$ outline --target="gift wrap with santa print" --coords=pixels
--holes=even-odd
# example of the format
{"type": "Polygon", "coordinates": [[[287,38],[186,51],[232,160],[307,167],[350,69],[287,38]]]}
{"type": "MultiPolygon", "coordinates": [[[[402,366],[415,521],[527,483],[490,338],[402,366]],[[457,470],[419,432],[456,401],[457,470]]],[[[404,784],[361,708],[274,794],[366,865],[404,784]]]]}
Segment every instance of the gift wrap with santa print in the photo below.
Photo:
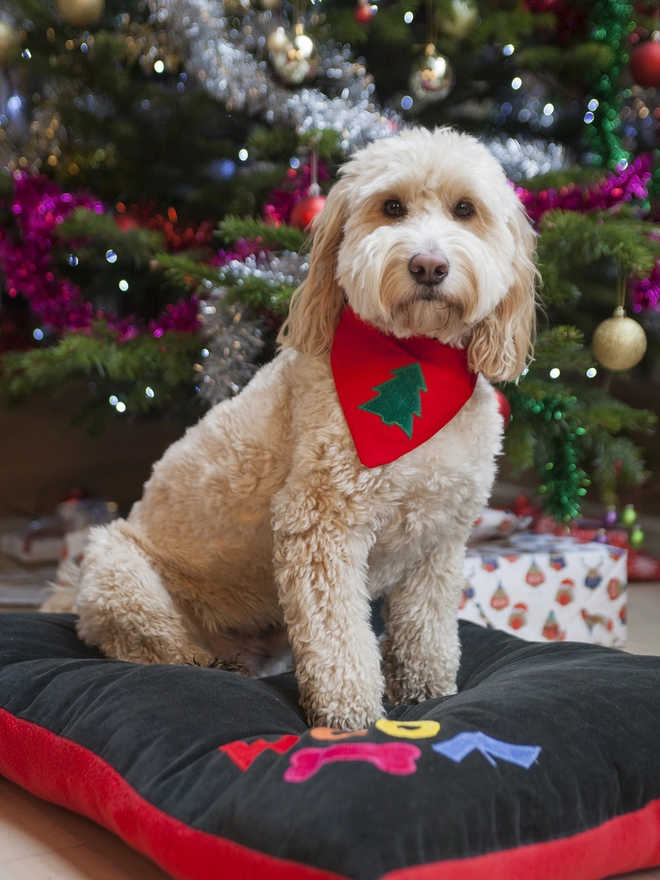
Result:
{"type": "Polygon", "coordinates": [[[492,628],[505,631],[530,641],[577,641],[615,647],[625,646],[627,636],[627,550],[598,543],[582,543],[573,538],[523,533],[503,541],[479,543],[468,549],[464,570],[466,582],[460,602],[459,617],[492,628]]]}

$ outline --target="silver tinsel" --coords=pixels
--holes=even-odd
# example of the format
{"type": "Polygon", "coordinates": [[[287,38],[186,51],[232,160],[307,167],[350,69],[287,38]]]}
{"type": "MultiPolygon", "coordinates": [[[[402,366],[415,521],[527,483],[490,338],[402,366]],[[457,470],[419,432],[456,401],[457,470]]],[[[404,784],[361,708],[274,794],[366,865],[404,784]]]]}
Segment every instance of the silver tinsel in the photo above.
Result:
{"type": "MultiPolygon", "coordinates": [[[[263,348],[263,319],[253,321],[245,317],[240,306],[225,303],[226,287],[219,286],[211,289],[201,305],[202,328],[206,344],[199,362],[196,366],[199,394],[211,405],[237,394],[250,380],[258,368],[256,363],[263,348]]],[[[231,260],[220,272],[220,280],[236,282],[240,285],[242,278],[259,277],[273,288],[274,293],[284,285],[296,288],[306,276],[308,269],[308,256],[285,252],[277,256],[263,252],[247,257],[245,261],[231,260]]]]}
{"type": "Polygon", "coordinates": [[[198,393],[211,405],[237,394],[250,380],[257,369],[256,361],[263,347],[263,333],[258,324],[244,318],[240,306],[224,304],[225,289],[215,287],[201,304],[202,325],[206,346],[201,352],[200,362],[195,364],[198,393]]]}
{"type": "Polygon", "coordinates": [[[250,255],[243,260],[231,260],[220,271],[220,281],[231,280],[236,281],[240,287],[242,278],[256,277],[261,279],[276,291],[284,285],[288,287],[298,287],[306,276],[309,268],[308,255],[285,251],[277,255],[262,251],[254,255],[250,255]]]}
{"type": "Polygon", "coordinates": [[[502,136],[485,142],[490,150],[502,165],[508,177],[513,181],[518,182],[533,178],[538,175],[567,168],[569,164],[564,147],[556,143],[538,139],[528,140],[502,136]]]}
{"type": "Polygon", "coordinates": [[[292,91],[275,81],[263,56],[266,37],[275,25],[271,12],[246,8],[238,19],[226,12],[222,0],[150,0],[157,22],[187,45],[186,68],[213,96],[228,108],[263,116],[266,122],[289,125],[302,132],[329,129],[339,133],[342,150],[347,154],[376,139],[389,136],[397,131],[401,123],[397,115],[380,110],[373,99],[374,86],[363,65],[352,59],[349,48],[330,41],[322,46],[319,77],[321,88],[308,88],[292,91]]]}

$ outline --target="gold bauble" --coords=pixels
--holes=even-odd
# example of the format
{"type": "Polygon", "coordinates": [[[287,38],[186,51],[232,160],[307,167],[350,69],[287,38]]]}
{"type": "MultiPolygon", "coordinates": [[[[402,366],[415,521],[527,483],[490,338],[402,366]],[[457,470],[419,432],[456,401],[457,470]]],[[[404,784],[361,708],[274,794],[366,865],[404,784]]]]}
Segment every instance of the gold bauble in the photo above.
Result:
{"type": "Polygon", "coordinates": [[[242,18],[250,9],[250,4],[249,0],[225,0],[224,7],[225,15],[242,18]]]}
{"type": "Polygon", "coordinates": [[[105,0],[56,0],[56,4],[59,12],[68,24],[77,27],[87,27],[93,24],[100,18],[104,11],[105,5],[105,0]]]}
{"type": "Polygon", "coordinates": [[[266,48],[269,63],[276,74],[286,85],[297,86],[314,79],[319,61],[319,51],[315,40],[306,33],[302,24],[297,24],[294,31],[294,35],[290,36],[281,26],[273,30],[266,38],[266,48]]]}
{"type": "Polygon", "coordinates": [[[413,97],[420,101],[431,103],[442,100],[450,93],[453,83],[453,72],[448,60],[445,56],[438,54],[433,44],[428,44],[424,56],[419,60],[413,69],[409,82],[413,97]]]}
{"type": "Polygon", "coordinates": [[[0,65],[5,65],[10,59],[18,46],[19,38],[18,30],[5,21],[0,20],[0,65]]]}
{"type": "Polygon", "coordinates": [[[266,11],[275,11],[280,9],[281,5],[281,0],[258,0],[257,4],[260,9],[266,11]]]}
{"type": "Polygon", "coordinates": [[[451,7],[451,15],[443,15],[439,17],[438,26],[441,33],[450,38],[456,40],[464,40],[473,29],[477,23],[479,16],[478,6],[471,0],[452,0],[451,7]]]}
{"type": "Polygon", "coordinates": [[[613,371],[621,371],[630,369],[640,362],[646,351],[647,345],[647,340],[645,332],[639,323],[632,319],[627,317],[625,311],[622,307],[617,307],[612,318],[606,320],[599,324],[594,333],[592,341],[592,352],[601,365],[613,371]]]}

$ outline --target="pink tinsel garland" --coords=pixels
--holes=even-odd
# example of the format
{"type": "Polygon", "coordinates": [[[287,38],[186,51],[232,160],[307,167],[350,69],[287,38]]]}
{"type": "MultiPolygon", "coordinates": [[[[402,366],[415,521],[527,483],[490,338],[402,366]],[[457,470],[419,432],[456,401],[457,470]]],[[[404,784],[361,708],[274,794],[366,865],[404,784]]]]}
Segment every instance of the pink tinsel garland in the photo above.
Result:
{"type": "Polygon", "coordinates": [[[548,211],[556,209],[586,213],[599,210],[606,210],[636,199],[642,200],[648,197],[648,188],[651,178],[652,155],[643,153],[625,168],[608,174],[606,178],[589,188],[580,187],[573,184],[557,189],[552,188],[538,192],[533,192],[521,187],[516,188],[516,192],[532,220],[536,223],[548,211]]]}
{"type": "MultiPolygon", "coordinates": [[[[546,212],[556,209],[584,213],[607,210],[627,202],[647,199],[653,158],[650,154],[642,154],[625,168],[611,173],[602,181],[589,188],[583,188],[572,184],[565,187],[534,192],[519,187],[515,190],[536,225],[546,212]]],[[[652,310],[660,307],[660,262],[656,263],[649,277],[634,280],[630,287],[630,297],[633,311],[638,312],[652,310]]]]}
{"type": "MultiPolygon", "coordinates": [[[[195,332],[199,327],[197,298],[193,296],[168,305],[160,317],[149,322],[148,327],[131,317],[121,319],[93,309],[76,284],[55,274],[52,254],[53,236],[58,226],[79,206],[100,214],[106,209],[99,200],[89,195],[64,192],[44,177],[34,177],[21,173],[16,175],[10,209],[15,217],[20,236],[15,239],[7,229],[0,229],[0,264],[8,294],[13,297],[20,293],[28,300],[32,311],[45,325],[57,332],[88,330],[93,319],[105,319],[119,341],[127,341],[147,331],[158,339],[167,331],[195,332]]],[[[532,220],[537,223],[546,212],[555,209],[586,212],[610,209],[627,202],[647,198],[653,157],[643,153],[625,168],[609,174],[604,180],[588,189],[574,185],[534,192],[518,186],[516,192],[532,220]]],[[[286,221],[294,204],[306,195],[309,187],[309,168],[305,166],[298,171],[290,170],[286,187],[274,190],[264,210],[264,218],[277,225],[286,221]]],[[[660,307],[660,261],[648,277],[634,282],[631,291],[634,311],[660,307]]],[[[210,263],[217,266],[233,259],[242,259],[261,248],[246,242],[238,242],[230,252],[221,251],[210,263]]],[[[327,178],[327,168],[321,167],[319,176],[327,178]]]]}
{"type": "MultiPolygon", "coordinates": [[[[45,177],[34,177],[21,172],[14,177],[14,192],[10,204],[20,234],[16,238],[8,230],[0,228],[0,268],[3,274],[8,295],[14,297],[20,292],[28,301],[32,312],[44,325],[57,332],[72,331],[88,331],[93,320],[108,319],[108,328],[114,331],[119,341],[126,341],[146,331],[144,326],[134,318],[126,318],[119,321],[100,310],[94,312],[93,305],[84,299],[79,287],[68,279],[59,277],[55,274],[52,255],[53,237],[59,225],[75,210],[81,207],[101,215],[106,210],[100,201],[89,195],[63,192],[45,177]]],[[[148,331],[158,339],[167,330],[194,332],[199,328],[196,296],[168,305],[162,315],[149,323],[148,331]]]]}

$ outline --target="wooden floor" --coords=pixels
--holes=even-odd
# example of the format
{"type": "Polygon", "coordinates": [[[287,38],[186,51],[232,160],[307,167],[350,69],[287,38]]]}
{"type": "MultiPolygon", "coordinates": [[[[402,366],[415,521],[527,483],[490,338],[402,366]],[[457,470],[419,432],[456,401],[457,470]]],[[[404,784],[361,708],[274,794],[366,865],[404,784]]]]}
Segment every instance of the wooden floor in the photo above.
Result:
{"type": "MultiPolygon", "coordinates": [[[[40,800],[0,777],[0,880],[167,880],[168,876],[149,861],[132,850],[117,838],[87,819],[40,800]]],[[[644,585],[634,585],[629,588],[629,651],[660,655],[660,583],[644,585]]],[[[660,867],[653,870],[622,876],[616,880],[660,880],[660,867]]]]}

